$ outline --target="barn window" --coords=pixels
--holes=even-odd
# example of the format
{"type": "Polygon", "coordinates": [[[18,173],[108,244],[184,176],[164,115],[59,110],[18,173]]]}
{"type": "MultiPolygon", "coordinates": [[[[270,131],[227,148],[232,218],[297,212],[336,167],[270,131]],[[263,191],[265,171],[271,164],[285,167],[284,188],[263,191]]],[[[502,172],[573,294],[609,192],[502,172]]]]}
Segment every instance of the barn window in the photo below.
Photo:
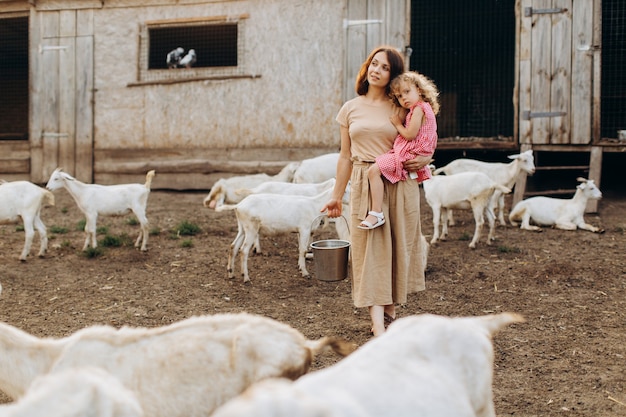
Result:
{"type": "Polygon", "coordinates": [[[182,82],[188,80],[219,78],[227,78],[245,76],[244,38],[245,20],[247,15],[233,17],[224,16],[183,20],[154,21],[148,22],[142,27],[140,40],[141,44],[141,53],[139,59],[139,83],[166,82],[182,82]],[[174,63],[168,64],[167,55],[178,48],[182,49],[181,60],[176,66],[174,63]],[[190,65],[185,65],[185,56],[195,54],[193,61],[190,65]]]}

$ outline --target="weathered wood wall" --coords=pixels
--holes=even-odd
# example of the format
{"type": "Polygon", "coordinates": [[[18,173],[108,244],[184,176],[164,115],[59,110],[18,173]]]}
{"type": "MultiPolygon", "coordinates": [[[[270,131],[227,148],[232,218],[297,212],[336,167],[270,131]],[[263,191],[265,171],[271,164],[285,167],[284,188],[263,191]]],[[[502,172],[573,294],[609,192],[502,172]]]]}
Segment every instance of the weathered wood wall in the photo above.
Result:
{"type": "MultiPolygon", "coordinates": [[[[16,9],[29,12],[31,106],[30,119],[30,180],[43,183],[55,167],[60,166],[86,182],[111,183],[141,181],[147,169],[156,169],[155,188],[208,188],[218,176],[255,172],[275,173],[288,162],[339,150],[339,138],[335,115],[345,99],[347,89],[352,90],[356,72],[347,63],[347,56],[356,57],[359,65],[374,44],[389,43],[401,48],[406,44],[409,25],[407,18],[408,0],[262,0],[258,1],[236,0],[17,0],[10,2],[0,0],[0,13],[16,9]],[[205,77],[201,69],[186,69],[184,79],[147,82],[142,76],[145,72],[145,30],[148,23],[220,18],[237,18],[242,28],[243,46],[240,52],[237,77],[205,77]],[[382,20],[376,31],[368,27],[357,32],[368,41],[352,45],[347,42],[347,29],[344,25],[349,9],[352,16],[382,20]]],[[[7,150],[21,157],[23,150],[18,145],[7,150]]]]}

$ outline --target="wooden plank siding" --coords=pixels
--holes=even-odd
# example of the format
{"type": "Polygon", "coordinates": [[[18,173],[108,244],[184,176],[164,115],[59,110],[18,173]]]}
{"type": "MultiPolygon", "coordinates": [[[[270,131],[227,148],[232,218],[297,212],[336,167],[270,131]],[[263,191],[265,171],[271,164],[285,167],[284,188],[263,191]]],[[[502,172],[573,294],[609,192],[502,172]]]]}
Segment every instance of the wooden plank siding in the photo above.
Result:
{"type": "Polygon", "coordinates": [[[571,42],[572,48],[572,68],[571,83],[572,87],[571,126],[571,144],[591,144],[592,87],[593,83],[592,77],[593,57],[593,0],[585,1],[573,1],[572,9],[573,38],[571,42]]]}
{"type": "Polygon", "coordinates": [[[75,123],[75,175],[88,183],[93,182],[94,123],[94,110],[93,106],[94,96],[94,10],[77,10],[76,15],[76,73],[75,86],[76,90],[75,99],[76,106],[75,123]]]}
{"type": "MultiPolygon", "coordinates": [[[[527,110],[533,113],[546,113],[551,111],[550,95],[546,93],[551,91],[550,79],[552,74],[551,67],[552,62],[551,57],[552,16],[548,14],[538,14],[532,13],[531,49],[531,96],[530,101],[531,107],[527,110]]],[[[537,117],[531,119],[532,131],[532,143],[539,143],[541,144],[550,143],[550,120],[546,117],[537,117]]],[[[551,7],[551,0],[536,0],[532,2],[532,9],[547,9],[551,7]]]]}
{"type": "Polygon", "coordinates": [[[551,47],[552,57],[550,76],[550,100],[549,111],[555,113],[563,113],[563,115],[545,119],[550,123],[549,134],[550,144],[565,144],[569,142],[571,114],[571,86],[570,82],[571,54],[571,48],[566,46],[571,44],[571,0],[553,0],[552,8],[566,10],[565,12],[552,15],[551,47]]]}

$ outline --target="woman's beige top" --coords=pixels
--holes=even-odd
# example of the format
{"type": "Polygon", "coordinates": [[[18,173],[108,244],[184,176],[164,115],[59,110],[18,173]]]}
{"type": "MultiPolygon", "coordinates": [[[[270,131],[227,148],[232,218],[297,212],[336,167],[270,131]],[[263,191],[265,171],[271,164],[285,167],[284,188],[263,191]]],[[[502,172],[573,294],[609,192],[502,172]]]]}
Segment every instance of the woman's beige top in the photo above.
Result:
{"type": "Polygon", "coordinates": [[[356,227],[369,211],[369,188],[367,178],[367,169],[377,156],[391,150],[397,131],[388,118],[393,114],[401,111],[390,101],[369,103],[362,95],[345,103],[339,112],[336,119],[342,126],[348,127],[351,143],[351,151],[353,166],[351,178],[350,217],[352,268],[352,291],[355,307],[368,307],[374,305],[402,304],[407,302],[407,294],[424,289],[424,262],[421,255],[426,248],[421,246],[426,241],[421,239],[419,183],[414,180],[399,181],[396,185],[385,180],[385,189],[383,207],[386,223],[382,226],[372,230],[363,230],[356,227]]]}

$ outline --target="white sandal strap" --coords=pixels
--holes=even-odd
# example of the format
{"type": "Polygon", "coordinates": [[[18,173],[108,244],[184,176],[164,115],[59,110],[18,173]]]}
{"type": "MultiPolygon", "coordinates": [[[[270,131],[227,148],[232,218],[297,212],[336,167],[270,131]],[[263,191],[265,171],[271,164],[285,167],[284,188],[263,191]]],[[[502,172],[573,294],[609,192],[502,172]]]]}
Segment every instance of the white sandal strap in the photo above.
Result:
{"type": "Polygon", "coordinates": [[[369,211],[368,214],[373,216],[380,220],[384,219],[384,213],[382,212],[369,211]]]}

